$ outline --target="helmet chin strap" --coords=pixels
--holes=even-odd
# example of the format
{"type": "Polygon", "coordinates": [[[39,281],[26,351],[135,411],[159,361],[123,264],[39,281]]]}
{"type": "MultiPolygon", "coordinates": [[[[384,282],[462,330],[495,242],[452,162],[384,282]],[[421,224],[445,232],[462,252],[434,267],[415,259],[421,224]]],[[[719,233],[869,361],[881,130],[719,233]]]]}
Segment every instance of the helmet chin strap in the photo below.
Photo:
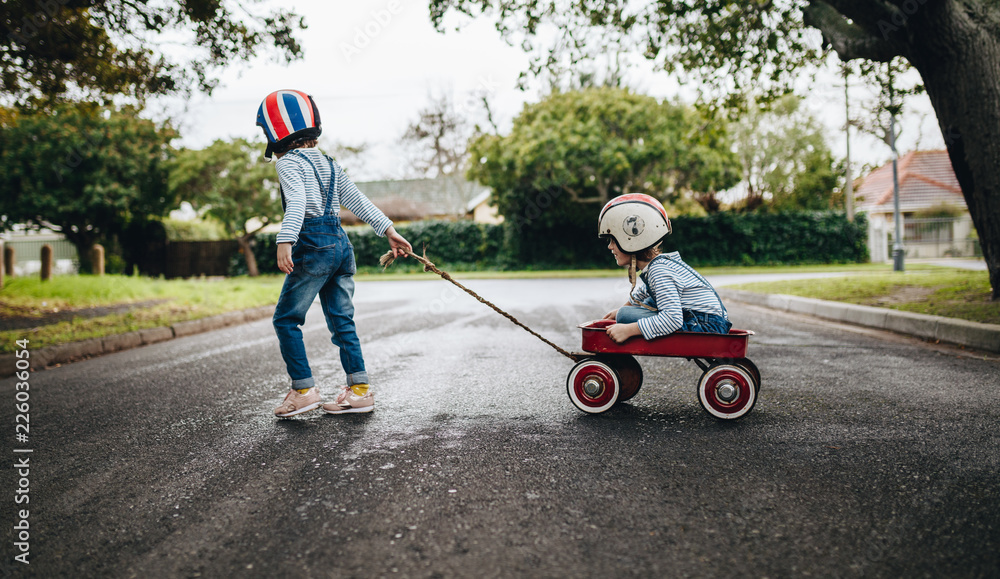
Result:
{"type": "Polygon", "coordinates": [[[632,291],[634,291],[637,281],[637,259],[634,253],[631,256],[631,260],[628,271],[628,275],[632,288],[630,291],[628,302],[644,308],[654,312],[658,311],[657,309],[645,303],[635,303],[632,299],[632,291]]]}
{"type": "Polygon", "coordinates": [[[632,290],[634,290],[636,283],[637,261],[634,252],[631,256],[631,260],[630,265],[628,271],[628,277],[632,287],[632,290]]]}

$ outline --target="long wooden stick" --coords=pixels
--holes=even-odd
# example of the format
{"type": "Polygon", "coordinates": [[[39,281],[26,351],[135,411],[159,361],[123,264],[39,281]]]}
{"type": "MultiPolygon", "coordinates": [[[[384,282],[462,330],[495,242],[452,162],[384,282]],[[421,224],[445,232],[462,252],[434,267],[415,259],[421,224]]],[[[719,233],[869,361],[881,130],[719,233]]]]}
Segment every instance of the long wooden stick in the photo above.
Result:
{"type": "MultiPolygon", "coordinates": [[[[407,251],[408,255],[424,265],[424,272],[432,272],[455,285],[482,303],[509,320],[516,325],[522,328],[563,355],[575,361],[579,361],[582,358],[563,349],[531,329],[512,316],[478,294],[457,281],[448,273],[439,269],[428,259],[411,251],[407,251]]],[[[391,265],[395,259],[391,250],[380,258],[380,264],[384,269],[391,265]]]]}

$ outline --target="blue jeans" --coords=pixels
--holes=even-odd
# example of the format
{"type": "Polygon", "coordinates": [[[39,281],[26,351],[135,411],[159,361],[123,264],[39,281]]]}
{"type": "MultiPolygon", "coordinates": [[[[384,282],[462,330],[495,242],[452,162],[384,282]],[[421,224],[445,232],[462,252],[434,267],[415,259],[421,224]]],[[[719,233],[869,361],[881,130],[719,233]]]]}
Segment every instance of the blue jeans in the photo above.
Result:
{"type": "MultiPolygon", "coordinates": [[[[732,324],[720,315],[691,310],[683,309],[683,324],[677,331],[724,334],[728,334],[732,324]]],[[[659,313],[639,306],[622,306],[618,311],[615,322],[624,324],[637,322],[641,319],[655,315],[659,313]]]]}
{"type": "Polygon", "coordinates": [[[336,216],[305,218],[297,241],[292,248],[293,272],[286,277],[273,317],[273,323],[279,342],[280,350],[294,389],[313,388],[314,381],[305,350],[300,326],[305,322],[307,312],[318,294],[333,344],[340,348],[340,359],[347,376],[347,385],[368,384],[368,378],[354,321],[353,297],[355,286],[353,278],[356,268],[353,249],[336,216]]]}

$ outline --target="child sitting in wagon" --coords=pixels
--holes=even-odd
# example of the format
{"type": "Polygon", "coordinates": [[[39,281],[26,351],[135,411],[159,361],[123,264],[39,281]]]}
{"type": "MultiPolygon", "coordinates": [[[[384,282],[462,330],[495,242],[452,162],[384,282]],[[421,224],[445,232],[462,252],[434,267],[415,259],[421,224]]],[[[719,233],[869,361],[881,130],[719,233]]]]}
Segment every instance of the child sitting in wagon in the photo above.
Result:
{"type": "Polygon", "coordinates": [[[718,294],[707,280],[682,261],[678,252],[660,253],[660,243],[671,231],[670,221],[662,204],[656,198],[643,194],[626,194],[613,199],[604,206],[599,217],[599,236],[609,238],[608,246],[619,266],[627,267],[632,288],[629,301],[621,307],[607,313],[603,318],[616,321],[605,330],[609,337],[618,343],[639,335],[648,340],[681,331],[727,334],[732,325],[728,319],[728,313],[718,294]],[[636,288],[636,272],[644,284],[636,288]]]}

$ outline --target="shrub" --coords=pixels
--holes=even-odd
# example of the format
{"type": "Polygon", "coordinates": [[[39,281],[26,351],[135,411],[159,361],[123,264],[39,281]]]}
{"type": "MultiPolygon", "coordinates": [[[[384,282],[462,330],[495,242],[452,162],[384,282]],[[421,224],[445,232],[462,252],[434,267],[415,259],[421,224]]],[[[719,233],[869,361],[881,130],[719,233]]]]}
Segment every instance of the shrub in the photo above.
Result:
{"type": "MultiPolygon", "coordinates": [[[[867,260],[866,233],[867,224],[863,213],[852,223],[842,214],[833,212],[763,213],[742,214],[722,212],[704,216],[679,216],[672,219],[673,234],[666,238],[662,247],[664,251],[679,251],[687,262],[699,266],[793,264],[860,262],[867,260]]],[[[463,221],[424,221],[399,225],[396,230],[410,241],[417,253],[421,253],[426,243],[428,258],[444,269],[578,269],[615,267],[604,242],[597,237],[595,224],[561,224],[556,226],[529,228],[510,224],[490,225],[463,221]]],[[[379,259],[388,249],[388,243],[366,225],[345,228],[354,248],[359,269],[375,270],[379,259]]],[[[277,273],[275,235],[258,235],[254,248],[261,273],[277,273]]],[[[403,261],[393,267],[401,272],[418,268],[403,261]]],[[[245,273],[245,266],[234,260],[230,273],[245,273]]]]}
{"type": "MultiPolygon", "coordinates": [[[[413,245],[415,252],[422,253],[424,244],[428,247],[428,258],[437,263],[452,265],[463,264],[462,269],[486,269],[499,267],[502,233],[501,226],[480,224],[470,221],[425,221],[397,225],[395,229],[413,245]]],[[[345,227],[348,237],[354,247],[358,268],[378,268],[379,258],[389,249],[385,238],[380,237],[367,225],[345,227]]],[[[261,273],[277,273],[275,234],[257,235],[254,250],[261,273]]],[[[230,268],[230,275],[245,274],[246,270],[241,258],[232,262],[230,268]]],[[[404,261],[393,265],[394,269],[416,269],[417,265],[407,268],[404,261]]]]}
{"type": "Polygon", "coordinates": [[[832,212],[762,213],[741,214],[722,212],[703,217],[680,216],[672,220],[673,233],[664,243],[664,249],[680,251],[685,260],[693,264],[702,265],[806,264],[813,263],[856,262],[867,260],[866,236],[867,224],[863,215],[859,215],[852,224],[843,214],[832,212]]]}
{"type": "MultiPolygon", "coordinates": [[[[460,263],[481,268],[496,268],[499,263],[500,232],[498,230],[499,226],[482,224],[466,220],[460,221],[423,221],[404,224],[397,227],[397,231],[412,244],[416,253],[422,253],[425,244],[428,252],[428,258],[437,263],[452,264],[460,263]]],[[[378,237],[369,226],[348,229],[348,235],[355,248],[356,259],[359,267],[370,266],[377,266],[379,257],[389,249],[385,239],[378,237]]]]}

